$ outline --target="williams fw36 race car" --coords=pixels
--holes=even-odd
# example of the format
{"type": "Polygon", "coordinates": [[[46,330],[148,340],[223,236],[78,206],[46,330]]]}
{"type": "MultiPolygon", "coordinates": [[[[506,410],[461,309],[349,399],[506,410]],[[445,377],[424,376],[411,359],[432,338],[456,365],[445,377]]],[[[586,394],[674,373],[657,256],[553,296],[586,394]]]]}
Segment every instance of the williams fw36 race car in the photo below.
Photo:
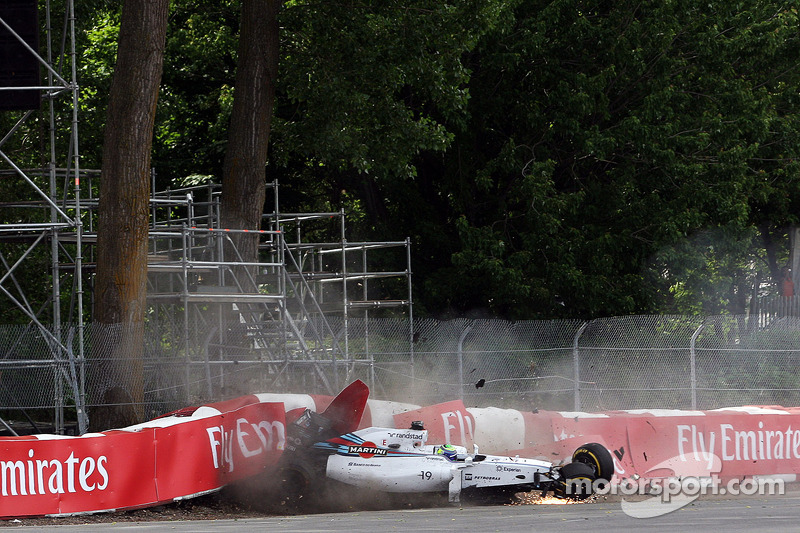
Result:
{"type": "Polygon", "coordinates": [[[481,454],[476,445],[471,453],[465,447],[446,444],[432,445],[427,443],[428,432],[421,422],[414,422],[409,429],[371,427],[357,430],[368,392],[364,383],[356,382],[345,389],[321,415],[307,409],[292,423],[287,426],[286,448],[279,464],[275,480],[279,481],[282,498],[294,504],[302,503],[304,497],[309,504],[325,488],[341,493],[356,489],[389,493],[446,493],[450,502],[468,501],[489,502],[509,501],[515,493],[537,491],[550,493],[557,497],[579,500],[589,497],[597,484],[608,483],[614,472],[613,461],[609,452],[601,444],[591,443],[581,446],[574,452],[571,463],[560,466],[541,460],[481,454]]]}

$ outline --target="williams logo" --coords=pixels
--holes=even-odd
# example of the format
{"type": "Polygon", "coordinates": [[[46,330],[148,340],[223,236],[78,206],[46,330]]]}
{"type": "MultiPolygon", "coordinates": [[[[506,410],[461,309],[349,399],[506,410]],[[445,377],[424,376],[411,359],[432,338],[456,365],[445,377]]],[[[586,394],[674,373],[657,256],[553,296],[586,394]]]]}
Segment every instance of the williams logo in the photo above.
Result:
{"type": "Polygon", "coordinates": [[[371,458],[376,455],[381,456],[387,455],[387,449],[378,448],[373,442],[368,441],[359,446],[348,446],[348,454],[357,454],[363,458],[371,458]]]}

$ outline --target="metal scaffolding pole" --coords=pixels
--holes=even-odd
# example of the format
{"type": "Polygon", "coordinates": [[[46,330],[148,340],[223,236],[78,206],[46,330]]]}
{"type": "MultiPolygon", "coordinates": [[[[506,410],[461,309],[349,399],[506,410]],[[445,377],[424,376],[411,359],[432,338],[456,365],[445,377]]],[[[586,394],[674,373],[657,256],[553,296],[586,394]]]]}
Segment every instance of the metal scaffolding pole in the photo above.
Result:
{"type": "MultiPolygon", "coordinates": [[[[41,50],[36,49],[5,20],[0,17],[0,26],[30,54],[28,58],[46,72],[46,82],[40,85],[20,86],[0,86],[0,94],[9,91],[35,91],[46,105],[42,108],[3,111],[16,123],[0,139],[0,158],[6,163],[6,169],[0,169],[9,176],[18,178],[32,196],[42,200],[27,203],[30,219],[22,220],[17,216],[12,224],[7,217],[0,218],[0,241],[18,242],[33,241],[36,246],[49,241],[47,249],[50,263],[50,317],[46,318],[48,306],[32,307],[24,285],[17,282],[15,271],[19,263],[32,256],[30,247],[8,267],[0,282],[0,290],[12,305],[18,307],[48,341],[51,353],[48,362],[54,369],[53,400],[55,432],[64,433],[64,383],[74,397],[79,432],[86,432],[84,380],[84,343],[82,267],[82,241],[78,128],[78,98],[74,0],[56,4],[64,10],[60,34],[54,31],[52,1],[46,0],[41,7],[45,15],[43,26],[37,30],[45,36],[41,50]],[[35,157],[23,151],[30,161],[38,159],[46,162],[41,168],[31,168],[23,161],[19,161],[20,152],[5,147],[22,135],[29,135],[36,117],[42,117],[48,124],[42,152],[35,157]],[[74,276],[70,286],[61,285],[61,276],[65,241],[73,246],[74,276]],[[74,318],[74,324],[63,324],[64,296],[69,288],[74,290],[68,301],[77,308],[67,315],[74,318]],[[45,224],[40,214],[42,207],[50,211],[45,224]],[[75,329],[76,336],[64,330],[67,326],[75,329]],[[68,125],[65,136],[60,134],[64,124],[68,125]],[[68,139],[65,146],[60,145],[60,137],[68,139]],[[59,177],[64,179],[63,186],[59,188],[59,177]],[[6,282],[11,282],[13,287],[2,286],[6,282]]],[[[8,206],[19,209],[20,203],[8,206]]],[[[0,354],[8,360],[10,354],[0,354]]]]}

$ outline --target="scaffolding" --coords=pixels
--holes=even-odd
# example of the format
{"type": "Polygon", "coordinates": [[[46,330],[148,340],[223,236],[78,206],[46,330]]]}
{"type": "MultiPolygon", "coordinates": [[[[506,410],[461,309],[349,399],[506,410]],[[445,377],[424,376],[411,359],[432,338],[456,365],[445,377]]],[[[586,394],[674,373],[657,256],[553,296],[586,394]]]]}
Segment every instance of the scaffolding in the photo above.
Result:
{"type": "MultiPolygon", "coordinates": [[[[233,394],[227,383],[245,372],[251,379],[240,392],[310,390],[334,393],[351,378],[374,379],[373,360],[368,348],[351,355],[349,318],[394,313],[407,319],[409,346],[413,348],[413,317],[410,240],[387,242],[348,242],[345,211],[326,213],[280,213],[278,182],[267,183],[270,194],[259,231],[259,256],[257,262],[244,262],[230,239],[236,231],[220,227],[219,204],[221,189],[217,184],[157,191],[153,172],[148,263],[148,324],[170,332],[170,357],[163,357],[158,346],[151,350],[154,373],[162,372],[166,358],[171,372],[181,376],[168,385],[180,388],[178,401],[215,400],[233,394]],[[338,233],[338,239],[319,240],[318,236],[338,233]]],[[[65,0],[61,33],[52,32],[51,0],[45,2],[43,54],[28,46],[48,75],[43,86],[0,87],[0,98],[4,90],[40,90],[42,106],[38,109],[2,114],[13,123],[0,141],[0,154],[7,168],[0,168],[0,178],[14,184],[18,197],[0,204],[0,268],[0,294],[29,322],[17,338],[0,345],[0,412],[20,411],[35,425],[26,411],[37,408],[29,402],[18,401],[3,381],[3,372],[33,365],[52,374],[53,429],[57,433],[65,432],[65,406],[76,410],[76,432],[85,433],[88,424],[86,386],[86,313],[84,285],[91,300],[99,171],[81,169],[78,136],[79,93],[76,75],[74,0],[65,0]],[[47,342],[48,355],[33,361],[20,359],[18,348],[32,331],[47,342]],[[19,143],[19,137],[38,130],[48,132],[36,150],[19,143]],[[37,272],[36,288],[25,278],[37,272]],[[43,164],[33,169],[28,161],[39,158],[43,164]]]]}
{"type": "MultiPolygon", "coordinates": [[[[0,292],[28,319],[30,328],[46,339],[51,360],[36,362],[52,370],[55,400],[54,426],[60,430],[64,425],[64,399],[66,388],[76,404],[78,424],[83,432],[86,427],[86,415],[79,383],[83,363],[82,252],[82,214],[78,135],[78,89],[76,70],[74,1],[70,0],[56,4],[64,11],[55,13],[53,2],[46,0],[43,6],[44,15],[42,51],[35,49],[11,25],[11,17],[0,20],[5,37],[21,44],[28,56],[23,60],[35,59],[47,75],[42,85],[24,85],[5,83],[0,88],[0,97],[10,98],[12,91],[38,91],[41,101],[39,108],[4,112],[8,129],[0,140],[0,156],[5,164],[0,179],[12,181],[20,193],[17,199],[0,204],[8,215],[0,227],[2,272],[0,279],[0,292]],[[50,256],[50,292],[45,301],[34,301],[17,277],[32,262],[43,255],[50,256]],[[43,162],[38,168],[30,168],[30,152],[20,148],[22,136],[39,129],[41,142],[34,159],[43,162]],[[60,265],[66,263],[76,264],[68,286],[63,284],[60,265]],[[66,338],[62,325],[65,319],[75,325],[76,338],[66,338]],[[62,316],[66,294],[72,310],[67,317],[62,316]],[[67,234],[73,244],[67,247],[62,240],[67,234]],[[59,30],[54,23],[58,14],[62,23],[59,30]]],[[[15,364],[11,357],[17,345],[12,341],[0,356],[4,369],[15,364]]]]}
{"type": "MultiPolygon", "coordinates": [[[[372,357],[367,349],[358,356],[351,354],[349,318],[355,315],[369,319],[370,313],[392,311],[407,318],[409,346],[413,337],[413,307],[411,277],[410,240],[379,242],[349,242],[346,237],[346,216],[344,211],[319,213],[281,213],[279,209],[279,184],[275,181],[267,184],[270,200],[263,216],[262,230],[237,232],[259,236],[259,261],[244,262],[230,237],[238,231],[219,227],[220,186],[212,184],[154,193],[151,203],[153,210],[148,263],[148,299],[154,320],[164,317],[173,322],[171,330],[180,329],[184,356],[202,371],[205,398],[217,398],[225,394],[227,369],[245,364],[262,379],[254,386],[264,390],[307,389],[334,393],[355,374],[371,382],[372,357]],[[331,234],[331,223],[336,224],[340,239],[333,241],[312,242],[305,237],[316,224],[318,233],[331,234]],[[373,260],[381,251],[396,250],[392,259],[373,260]],[[392,287],[372,287],[379,280],[401,281],[392,287]],[[162,220],[157,216],[159,212],[170,215],[162,220]],[[357,367],[369,369],[366,373],[357,371],[357,367]]],[[[187,383],[199,381],[188,376],[187,383]]]]}

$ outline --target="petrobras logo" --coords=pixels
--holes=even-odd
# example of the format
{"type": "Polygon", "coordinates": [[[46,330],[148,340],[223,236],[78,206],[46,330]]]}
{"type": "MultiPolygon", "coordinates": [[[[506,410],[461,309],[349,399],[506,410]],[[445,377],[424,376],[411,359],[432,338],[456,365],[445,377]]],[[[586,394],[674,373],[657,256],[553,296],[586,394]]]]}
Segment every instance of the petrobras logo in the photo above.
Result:
{"type": "Polygon", "coordinates": [[[38,459],[33,449],[28,449],[28,460],[0,460],[0,493],[4,496],[20,496],[102,491],[108,487],[109,479],[107,468],[108,459],[105,455],[80,457],[73,452],[65,459],[38,459]]]}
{"type": "Polygon", "coordinates": [[[271,451],[285,449],[285,427],[282,422],[262,420],[254,423],[245,418],[237,418],[233,429],[228,430],[222,425],[206,428],[211,449],[213,465],[215,469],[226,470],[233,473],[235,466],[234,454],[237,449],[240,456],[245,459],[271,451]]]}
{"type": "Polygon", "coordinates": [[[376,446],[374,442],[366,441],[362,445],[354,446],[348,446],[348,454],[356,454],[363,458],[371,458],[375,456],[387,456],[387,450],[376,446]]]}

